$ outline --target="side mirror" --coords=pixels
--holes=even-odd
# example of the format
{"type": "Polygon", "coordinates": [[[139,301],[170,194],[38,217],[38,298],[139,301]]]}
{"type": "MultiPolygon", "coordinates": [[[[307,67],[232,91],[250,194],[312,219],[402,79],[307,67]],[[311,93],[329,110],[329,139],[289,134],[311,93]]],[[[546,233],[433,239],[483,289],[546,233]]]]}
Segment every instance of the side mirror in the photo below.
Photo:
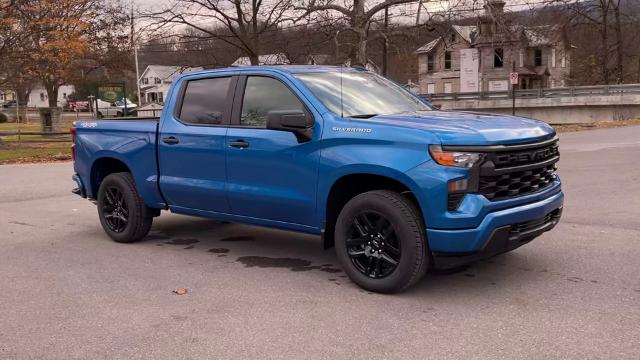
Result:
{"type": "Polygon", "coordinates": [[[299,142],[305,142],[311,140],[313,133],[312,128],[314,124],[313,118],[303,111],[297,110],[280,110],[276,111],[269,111],[267,115],[267,129],[285,131],[291,132],[295,135],[299,142]]]}

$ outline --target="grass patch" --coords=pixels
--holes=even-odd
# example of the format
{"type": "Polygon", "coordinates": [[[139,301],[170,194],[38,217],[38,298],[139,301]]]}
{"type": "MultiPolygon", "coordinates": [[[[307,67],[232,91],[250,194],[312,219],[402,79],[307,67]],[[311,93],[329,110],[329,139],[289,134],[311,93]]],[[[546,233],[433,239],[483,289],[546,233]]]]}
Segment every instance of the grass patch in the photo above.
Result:
{"type": "Polygon", "coordinates": [[[0,144],[0,164],[17,163],[49,162],[56,161],[66,161],[71,159],[70,149],[71,142],[41,143],[27,143],[5,142],[0,144]]]}

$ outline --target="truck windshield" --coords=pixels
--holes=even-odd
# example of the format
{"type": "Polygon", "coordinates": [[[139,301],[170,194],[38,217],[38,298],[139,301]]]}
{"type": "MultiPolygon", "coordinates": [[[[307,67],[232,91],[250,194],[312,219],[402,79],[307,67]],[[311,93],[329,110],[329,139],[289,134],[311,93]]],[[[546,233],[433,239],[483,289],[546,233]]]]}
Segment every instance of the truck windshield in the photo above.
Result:
{"type": "Polygon", "coordinates": [[[418,98],[391,81],[373,73],[348,71],[342,72],[334,72],[302,73],[296,75],[329,110],[337,114],[341,114],[345,117],[360,118],[367,118],[383,114],[393,114],[425,110],[431,110],[428,106],[418,98]]]}

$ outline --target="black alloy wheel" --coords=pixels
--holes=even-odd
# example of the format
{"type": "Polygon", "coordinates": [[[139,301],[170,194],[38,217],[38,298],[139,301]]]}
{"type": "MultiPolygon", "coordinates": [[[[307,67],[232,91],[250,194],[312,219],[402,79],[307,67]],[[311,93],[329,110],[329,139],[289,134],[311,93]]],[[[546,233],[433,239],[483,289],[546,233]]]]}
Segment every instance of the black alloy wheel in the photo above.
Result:
{"type": "Polygon", "coordinates": [[[129,210],[123,194],[117,187],[110,187],[106,189],[102,214],[109,228],[116,233],[122,233],[126,228],[129,221],[129,210]]]}
{"type": "Polygon", "coordinates": [[[355,196],[344,205],[336,219],[334,234],[337,258],[348,277],[359,286],[367,290],[383,293],[392,293],[402,291],[419,281],[427,271],[429,263],[429,252],[424,223],[418,206],[410,199],[402,194],[389,190],[373,190],[355,196]]]}
{"type": "Polygon", "coordinates": [[[154,215],[159,214],[158,210],[148,208],[137,191],[133,177],[130,173],[121,172],[107,175],[101,183],[97,196],[97,208],[100,222],[104,230],[114,241],[124,243],[134,242],[143,238],[150,230],[153,220],[154,215]]]}
{"type": "Polygon", "coordinates": [[[392,273],[397,267],[400,261],[401,252],[400,249],[400,243],[397,238],[395,231],[390,221],[382,215],[376,212],[370,211],[364,211],[355,217],[352,222],[350,230],[350,235],[346,242],[348,254],[355,268],[363,274],[374,279],[378,279],[386,277],[392,273]]]}

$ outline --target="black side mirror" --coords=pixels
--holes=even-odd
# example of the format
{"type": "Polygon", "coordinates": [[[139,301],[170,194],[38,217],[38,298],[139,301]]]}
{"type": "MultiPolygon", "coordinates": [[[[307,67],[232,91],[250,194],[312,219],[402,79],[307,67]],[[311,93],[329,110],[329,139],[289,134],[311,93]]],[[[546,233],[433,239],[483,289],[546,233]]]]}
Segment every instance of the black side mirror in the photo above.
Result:
{"type": "Polygon", "coordinates": [[[276,111],[269,111],[267,115],[267,129],[286,131],[291,132],[295,135],[299,142],[305,142],[311,140],[313,133],[312,128],[314,124],[314,119],[304,111],[298,110],[280,110],[276,111]]]}

